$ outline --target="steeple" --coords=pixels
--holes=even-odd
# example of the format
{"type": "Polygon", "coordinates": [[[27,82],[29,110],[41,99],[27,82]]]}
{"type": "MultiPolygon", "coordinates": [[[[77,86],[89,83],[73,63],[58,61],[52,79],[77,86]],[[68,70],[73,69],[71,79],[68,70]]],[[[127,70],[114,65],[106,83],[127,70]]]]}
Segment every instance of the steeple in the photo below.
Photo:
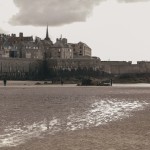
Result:
{"type": "Polygon", "coordinates": [[[48,30],[48,25],[47,23],[46,35],[45,41],[46,40],[50,40],[48,30]]]}

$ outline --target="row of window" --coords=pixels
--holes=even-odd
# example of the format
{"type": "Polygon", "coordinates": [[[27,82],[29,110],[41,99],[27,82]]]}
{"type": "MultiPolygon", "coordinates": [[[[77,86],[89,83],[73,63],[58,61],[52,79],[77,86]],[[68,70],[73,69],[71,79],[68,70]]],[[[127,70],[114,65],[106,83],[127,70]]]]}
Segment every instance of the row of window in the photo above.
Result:
{"type": "Polygon", "coordinates": [[[39,47],[35,47],[25,46],[26,49],[39,49],[39,47]]]}

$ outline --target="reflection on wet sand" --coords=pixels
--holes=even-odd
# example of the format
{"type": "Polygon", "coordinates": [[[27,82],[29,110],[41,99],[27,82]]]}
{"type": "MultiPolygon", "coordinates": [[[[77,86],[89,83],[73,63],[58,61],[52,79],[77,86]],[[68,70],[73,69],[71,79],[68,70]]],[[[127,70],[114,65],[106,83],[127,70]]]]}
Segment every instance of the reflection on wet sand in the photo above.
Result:
{"type": "Polygon", "coordinates": [[[85,111],[80,112],[72,111],[69,115],[64,118],[58,118],[54,116],[51,120],[47,114],[45,119],[43,121],[39,122],[35,122],[32,124],[23,124],[17,123],[12,125],[6,126],[3,130],[2,134],[0,136],[0,147],[11,146],[16,146],[21,144],[32,138],[39,137],[44,137],[45,134],[55,134],[60,131],[66,132],[69,131],[73,131],[81,129],[86,128],[97,126],[108,123],[111,121],[115,121],[119,119],[122,119],[128,116],[132,115],[131,112],[136,111],[138,111],[143,109],[149,104],[143,101],[130,101],[114,99],[102,99],[104,100],[98,99],[94,99],[95,102],[91,104],[91,106],[85,111]]]}

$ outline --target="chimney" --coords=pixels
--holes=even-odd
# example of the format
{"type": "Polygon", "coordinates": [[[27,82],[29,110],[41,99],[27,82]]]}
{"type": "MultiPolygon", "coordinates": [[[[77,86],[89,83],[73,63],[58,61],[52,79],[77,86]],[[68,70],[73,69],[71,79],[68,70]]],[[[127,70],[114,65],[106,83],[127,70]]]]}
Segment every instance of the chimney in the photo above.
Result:
{"type": "Polygon", "coordinates": [[[16,37],[16,34],[11,34],[12,37],[16,37]]]}
{"type": "Polygon", "coordinates": [[[21,37],[23,37],[23,33],[21,31],[19,34],[19,37],[23,38],[21,37]]]}
{"type": "Polygon", "coordinates": [[[67,39],[65,38],[62,39],[63,44],[67,44],[67,39]]]}

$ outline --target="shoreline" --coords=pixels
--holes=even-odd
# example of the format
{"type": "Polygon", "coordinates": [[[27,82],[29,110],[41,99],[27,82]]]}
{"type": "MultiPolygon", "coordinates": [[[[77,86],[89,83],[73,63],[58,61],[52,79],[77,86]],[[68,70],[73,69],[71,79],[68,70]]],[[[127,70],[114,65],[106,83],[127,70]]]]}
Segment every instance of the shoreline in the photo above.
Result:
{"type": "Polygon", "coordinates": [[[115,83],[111,86],[92,86],[94,85],[88,86],[79,86],[76,84],[67,84],[69,83],[65,84],[65,82],[63,85],[59,84],[54,83],[56,84],[49,83],[51,82],[49,81],[45,82],[47,81],[15,81],[11,80],[9,81],[8,79],[7,84],[8,85],[4,86],[3,81],[0,81],[0,85],[1,89],[3,87],[150,87],[150,83],[115,83]]]}

